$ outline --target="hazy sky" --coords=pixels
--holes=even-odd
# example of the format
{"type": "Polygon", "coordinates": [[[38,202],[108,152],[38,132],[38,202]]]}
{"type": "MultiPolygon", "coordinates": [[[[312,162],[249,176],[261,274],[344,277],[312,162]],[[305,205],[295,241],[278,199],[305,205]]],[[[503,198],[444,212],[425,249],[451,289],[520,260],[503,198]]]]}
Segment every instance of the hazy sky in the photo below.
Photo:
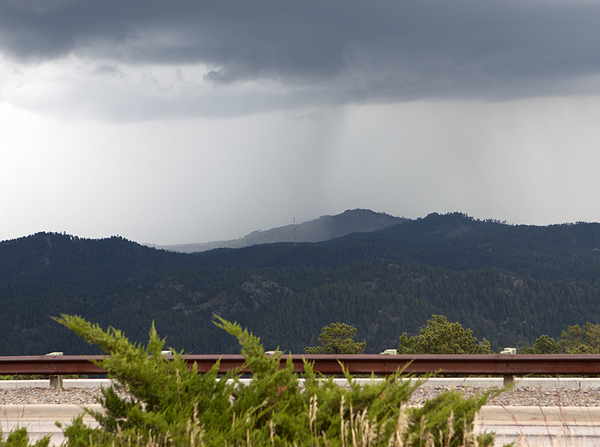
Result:
{"type": "Polygon", "coordinates": [[[514,223],[544,224],[600,220],[600,1],[588,0],[375,0],[174,0],[0,0],[0,241],[43,231],[63,231],[83,237],[105,237],[117,234],[139,242],[166,244],[232,239],[260,228],[266,229],[359,207],[412,218],[458,210],[478,218],[493,218],[514,223]]]}

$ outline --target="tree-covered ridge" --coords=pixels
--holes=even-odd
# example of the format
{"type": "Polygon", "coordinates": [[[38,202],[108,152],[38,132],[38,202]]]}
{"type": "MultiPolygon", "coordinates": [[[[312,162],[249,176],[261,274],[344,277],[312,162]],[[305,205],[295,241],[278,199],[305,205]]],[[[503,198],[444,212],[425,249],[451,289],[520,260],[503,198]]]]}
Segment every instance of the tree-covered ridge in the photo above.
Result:
{"type": "Polygon", "coordinates": [[[214,313],[236,322],[261,335],[265,347],[300,353],[307,346],[317,346],[320,329],[337,320],[357,327],[360,344],[366,341],[369,354],[398,346],[399,335],[416,336],[432,315],[442,315],[471,329],[478,340],[488,339],[494,352],[504,347],[531,345],[542,334],[556,338],[570,325],[600,322],[600,278],[597,243],[600,239],[599,224],[560,225],[548,227],[511,226],[492,221],[479,221],[457,213],[443,216],[433,215],[372,233],[354,235],[318,244],[277,244],[188,255],[155,250],[118,237],[98,240],[82,239],[59,233],[42,233],[0,244],[0,305],[7,310],[0,316],[0,355],[39,354],[54,351],[84,353],[87,348],[62,328],[56,327],[49,318],[64,313],[78,313],[95,322],[122,328],[135,340],[142,341],[152,321],[174,349],[197,353],[235,353],[236,345],[222,337],[211,322],[214,313]]]}
{"type": "Polygon", "coordinates": [[[446,215],[433,214],[422,219],[410,220],[377,232],[353,235],[317,244],[275,244],[250,247],[238,250],[217,250],[196,255],[203,266],[215,265],[240,268],[255,267],[305,267],[336,268],[370,260],[383,259],[395,261],[412,261],[454,270],[472,270],[493,267],[502,268],[517,273],[552,279],[557,277],[593,280],[600,272],[600,223],[582,223],[545,226],[506,225],[495,221],[480,221],[458,213],[446,215]]]}
{"type": "Polygon", "coordinates": [[[257,245],[240,249],[221,249],[192,255],[152,249],[116,236],[106,239],[85,239],[59,233],[41,233],[18,239],[0,242],[0,280],[41,278],[45,281],[74,281],[89,269],[99,269],[98,276],[113,277],[113,271],[102,272],[102,267],[129,272],[147,269],[215,268],[292,267],[337,268],[371,260],[412,261],[455,270],[470,270],[491,267],[496,267],[519,273],[549,278],[574,277],[587,280],[595,278],[600,268],[600,224],[586,223],[555,225],[543,227],[506,225],[495,221],[480,221],[459,213],[440,215],[434,213],[422,219],[412,220],[375,232],[354,234],[322,243],[257,245]],[[60,275],[60,271],[69,271],[68,277],[60,275]]]}
{"type": "Polygon", "coordinates": [[[134,272],[146,269],[161,269],[170,268],[177,269],[196,266],[193,258],[177,254],[149,248],[117,236],[105,239],[86,239],[62,233],[37,233],[31,236],[0,242],[0,282],[33,281],[65,285],[73,285],[92,290],[101,290],[114,284],[123,281],[134,272]]]}
{"type": "MultiPolygon", "coordinates": [[[[473,330],[478,339],[487,338],[495,350],[532,341],[542,333],[557,336],[569,325],[599,318],[598,286],[584,282],[547,281],[529,277],[521,277],[498,269],[458,272],[411,263],[393,263],[386,261],[375,261],[339,269],[196,269],[155,271],[147,270],[134,275],[102,296],[89,293],[82,295],[78,289],[53,288],[62,293],[52,300],[47,286],[31,286],[22,290],[18,296],[12,288],[4,289],[2,297],[14,297],[12,307],[38,300],[43,307],[36,309],[24,305],[20,311],[21,325],[28,325],[26,315],[34,310],[42,310],[35,320],[38,324],[47,315],[58,315],[62,308],[77,311],[100,323],[126,328],[134,339],[143,340],[146,327],[154,321],[172,347],[198,353],[235,353],[235,346],[222,337],[211,322],[213,313],[237,321],[255,331],[261,330],[263,343],[270,349],[279,348],[297,353],[303,352],[305,346],[315,346],[320,329],[334,321],[342,321],[357,327],[361,342],[367,341],[367,353],[396,347],[401,334],[416,335],[432,314],[441,314],[473,330]],[[578,312],[580,320],[572,320],[573,312],[578,312]]],[[[39,350],[24,353],[41,353],[64,349],[52,343],[50,335],[40,340],[39,334],[21,326],[21,330],[6,332],[14,340],[20,336],[28,341],[12,346],[19,347],[46,344],[39,350]]],[[[63,336],[57,342],[66,343],[63,336]]]]}

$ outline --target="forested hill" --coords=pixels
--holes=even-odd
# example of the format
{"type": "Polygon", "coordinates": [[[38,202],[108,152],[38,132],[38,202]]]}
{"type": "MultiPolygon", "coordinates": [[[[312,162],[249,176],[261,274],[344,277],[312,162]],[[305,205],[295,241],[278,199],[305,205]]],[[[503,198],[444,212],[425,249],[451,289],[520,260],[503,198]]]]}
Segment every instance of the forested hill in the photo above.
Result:
{"type": "Polygon", "coordinates": [[[85,239],[70,235],[57,233],[39,233],[26,237],[0,242],[0,282],[37,282],[79,286],[85,289],[101,289],[124,280],[134,272],[146,269],[177,269],[194,267],[197,263],[194,259],[177,254],[149,248],[116,236],[105,239],[85,239]]]}
{"type": "Polygon", "coordinates": [[[356,234],[317,244],[276,244],[257,246],[234,250],[225,249],[196,254],[202,266],[218,266],[242,268],[255,267],[297,267],[338,268],[358,262],[385,259],[401,262],[416,262],[453,270],[472,270],[494,267],[542,278],[577,278],[593,280],[597,277],[600,258],[600,223],[584,223],[543,226],[508,225],[492,220],[483,221],[474,219],[459,213],[441,215],[434,213],[422,219],[410,220],[377,232],[356,234]]]}
{"type": "Polygon", "coordinates": [[[321,328],[336,320],[357,326],[359,339],[367,340],[367,353],[397,346],[400,333],[416,334],[432,314],[442,314],[473,329],[477,338],[488,338],[495,348],[533,341],[541,334],[557,336],[569,325],[600,321],[600,225],[583,223],[542,227],[508,225],[495,221],[481,221],[456,213],[445,215],[434,214],[371,233],[354,234],[325,242],[300,244],[288,243],[260,245],[239,249],[222,249],[190,255],[148,248],[119,237],[92,241],[58,233],[43,233],[0,243],[0,355],[41,354],[46,352],[87,353],[96,352],[49,317],[74,312],[104,326],[113,325],[136,340],[144,341],[152,321],[171,347],[195,353],[237,352],[236,344],[211,323],[213,313],[237,321],[259,335],[267,347],[302,352],[305,345],[315,345],[321,328]]]}

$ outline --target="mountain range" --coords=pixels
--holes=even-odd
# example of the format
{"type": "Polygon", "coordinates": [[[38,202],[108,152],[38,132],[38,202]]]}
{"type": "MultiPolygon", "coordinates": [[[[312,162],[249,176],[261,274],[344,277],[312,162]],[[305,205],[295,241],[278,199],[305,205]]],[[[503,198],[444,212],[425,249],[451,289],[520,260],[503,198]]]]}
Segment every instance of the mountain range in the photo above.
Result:
{"type": "Polygon", "coordinates": [[[184,253],[191,253],[205,251],[218,248],[240,248],[253,245],[286,242],[302,243],[307,242],[319,242],[337,238],[350,234],[377,231],[403,222],[407,219],[362,209],[347,210],[339,215],[327,215],[311,221],[274,228],[265,231],[259,230],[254,231],[245,236],[234,240],[172,245],[148,245],[155,248],[184,253]]]}
{"type": "Polygon", "coordinates": [[[321,328],[335,321],[357,326],[357,341],[367,341],[367,353],[396,347],[401,333],[417,334],[432,314],[441,314],[472,329],[477,339],[487,338],[494,349],[531,343],[543,333],[557,338],[569,325],[600,322],[600,223],[582,223],[545,226],[508,225],[498,221],[476,219],[460,213],[432,214],[420,219],[399,219],[397,224],[375,229],[393,220],[365,209],[326,217],[320,222],[334,222],[327,234],[344,236],[316,242],[277,242],[237,248],[223,248],[195,253],[180,253],[144,246],[120,237],[89,239],[58,233],[40,233],[0,243],[0,355],[22,355],[61,351],[70,354],[99,353],[50,318],[64,313],[81,315],[100,326],[119,328],[134,341],[144,342],[153,322],[170,347],[190,353],[239,353],[236,342],[213,324],[214,314],[239,323],[259,336],[266,348],[301,353],[305,346],[316,346],[321,328]],[[373,219],[372,225],[347,222],[373,219]]]}

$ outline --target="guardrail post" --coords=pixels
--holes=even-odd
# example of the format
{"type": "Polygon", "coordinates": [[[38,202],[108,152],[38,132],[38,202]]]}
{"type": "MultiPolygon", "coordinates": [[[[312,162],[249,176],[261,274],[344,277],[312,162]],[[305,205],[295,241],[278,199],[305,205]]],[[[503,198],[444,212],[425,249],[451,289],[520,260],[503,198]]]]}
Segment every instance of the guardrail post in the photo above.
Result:
{"type": "Polygon", "coordinates": [[[504,375],[503,378],[504,378],[503,383],[504,387],[508,387],[508,386],[512,387],[514,384],[514,375],[504,375]]]}
{"type": "Polygon", "coordinates": [[[50,376],[50,389],[58,390],[63,388],[63,377],[60,375],[56,375],[54,376],[50,376]]]}
{"type": "MultiPolygon", "coordinates": [[[[54,375],[50,376],[50,389],[59,390],[59,389],[63,389],[63,379],[62,375],[54,375]]],[[[46,354],[48,356],[62,356],[64,352],[54,352],[46,354]]]]}

